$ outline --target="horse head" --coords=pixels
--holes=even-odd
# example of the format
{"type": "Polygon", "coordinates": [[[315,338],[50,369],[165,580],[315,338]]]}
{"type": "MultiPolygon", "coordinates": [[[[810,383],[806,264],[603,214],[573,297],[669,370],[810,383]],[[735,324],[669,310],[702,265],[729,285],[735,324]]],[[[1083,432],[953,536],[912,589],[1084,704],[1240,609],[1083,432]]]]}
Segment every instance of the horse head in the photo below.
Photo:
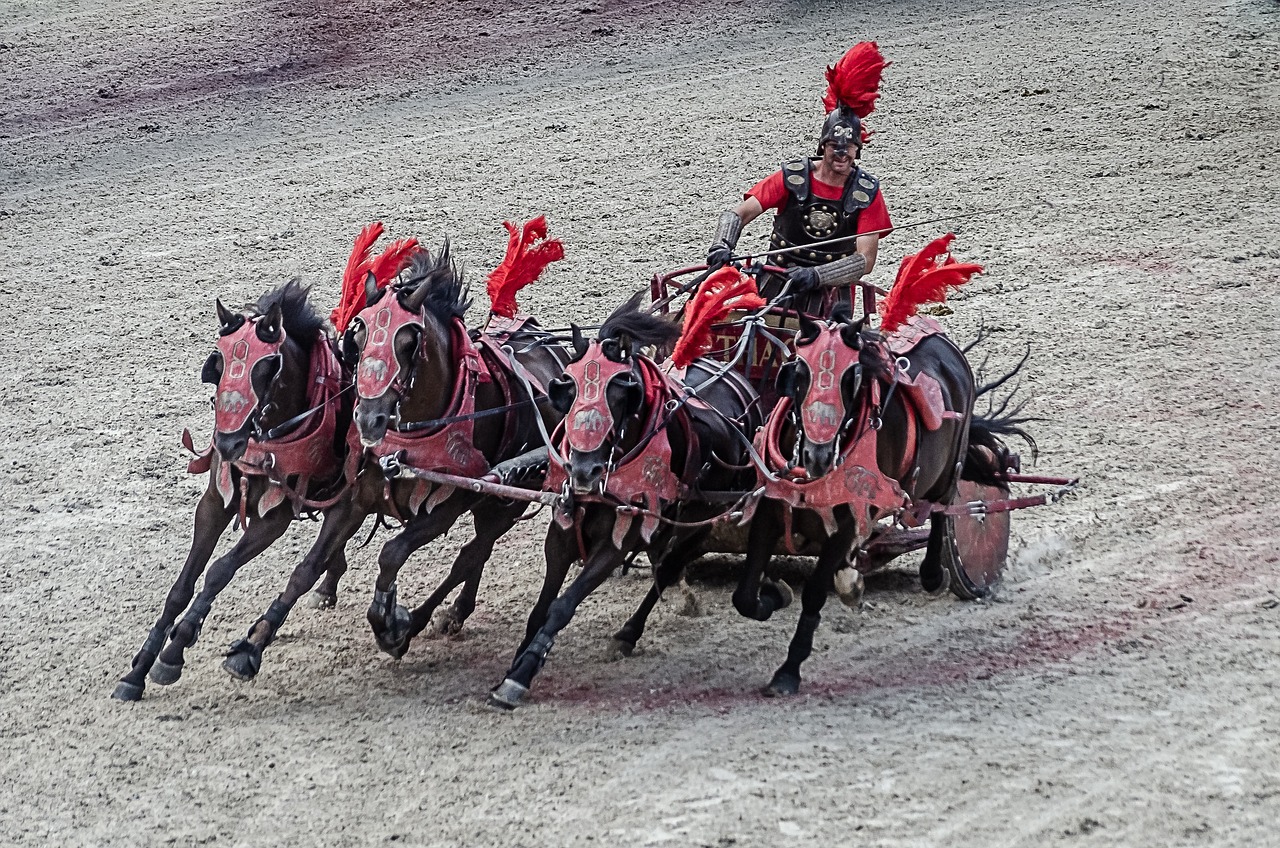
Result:
{"type": "Polygon", "coordinates": [[[565,415],[563,453],[569,485],[577,493],[602,492],[607,474],[643,437],[641,424],[653,414],[652,369],[645,367],[646,357],[640,352],[643,347],[665,348],[679,335],[679,328],[665,319],[640,311],[641,292],[617,309],[601,327],[597,338],[588,343],[575,325],[572,331],[576,355],[562,376],[549,383],[549,400],[556,411],[565,415]]]}
{"type": "Polygon", "coordinates": [[[862,320],[854,321],[846,314],[837,313],[830,322],[818,322],[803,318],[800,332],[796,338],[795,358],[781,368],[778,379],[778,394],[791,400],[796,431],[796,448],[799,461],[809,479],[822,477],[833,469],[852,430],[861,423],[871,423],[869,414],[864,422],[858,413],[869,410],[873,402],[866,396],[872,378],[887,377],[893,367],[878,333],[864,329],[862,320]]]}
{"type": "Polygon", "coordinates": [[[216,300],[220,329],[216,349],[208,357],[201,371],[201,381],[217,386],[213,401],[215,416],[214,446],[222,460],[232,463],[245,455],[250,438],[259,439],[273,427],[305,408],[310,345],[324,322],[307,301],[308,289],[295,279],[262,297],[257,304],[235,313],[216,300]]]}
{"type": "Polygon", "coordinates": [[[352,321],[343,337],[341,347],[343,360],[354,367],[357,394],[354,419],[362,443],[367,447],[380,443],[390,428],[439,416],[449,399],[454,373],[452,334],[454,321],[461,319],[469,305],[466,288],[450,256],[448,241],[434,257],[426,251],[417,253],[401,281],[380,290],[371,272],[366,282],[366,306],[352,321]]]}

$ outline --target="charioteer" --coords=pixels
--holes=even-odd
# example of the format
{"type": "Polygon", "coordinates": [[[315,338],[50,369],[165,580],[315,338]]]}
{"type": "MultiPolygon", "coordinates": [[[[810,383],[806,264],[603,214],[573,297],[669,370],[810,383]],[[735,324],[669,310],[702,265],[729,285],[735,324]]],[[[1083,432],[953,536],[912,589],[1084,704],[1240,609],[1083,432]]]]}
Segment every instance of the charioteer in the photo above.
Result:
{"type": "Polygon", "coordinates": [[[790,307],[812,315],[828,315],[839,302],[851,303],[851,286],[875,266],[879,239],[890,232],[892,225],[878,179],[857,164],[869,134],[862,120],[873,111],[885,62],[875,42],[861,42],[846,52],[836,65],[827,69],[828,88],[823,101],[827,111],[815,157],[787,161],[781,169],[746,191],[743,202],[721,214],[706,261],[712,270],[732,261],[742,229],[766,210],[776,210],[769,251],[787,250],[765,256],[767,264],[788,268],[786,275],[770,274],[761,280],[760,293],[771,300],[789,283],[790,307]]]}

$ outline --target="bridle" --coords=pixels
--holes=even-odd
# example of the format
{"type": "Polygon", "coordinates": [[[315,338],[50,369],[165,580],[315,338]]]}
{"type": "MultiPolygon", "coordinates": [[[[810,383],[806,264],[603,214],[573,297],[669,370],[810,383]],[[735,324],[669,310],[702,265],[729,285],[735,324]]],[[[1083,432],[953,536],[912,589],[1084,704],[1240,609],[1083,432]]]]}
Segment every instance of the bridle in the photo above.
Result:
{"type": "MultiPolygon", "coordinates": [[[[255,316],[242,321],[239,326],[220,336],[216,346],[217,355],[221,358],[222,367],[212,404],[215,415],[215,431],[226,434],[237,433],[250,426],[254,440],[262,440],[261,418],[273,407],[272,397],[279,377],[283,370],[284,356],[282,350],[288,338],[282,324],[277,329],[277,340],[265,342],[260,333],[264,316],[255,316]],[[256,366],[272,357],[276,359],[274,370],[271,374],[263,397],[259,399],[252,375],[256,366]]],[[[212,363],[212,356],[206,366],[206,379],[212,363]]]]}

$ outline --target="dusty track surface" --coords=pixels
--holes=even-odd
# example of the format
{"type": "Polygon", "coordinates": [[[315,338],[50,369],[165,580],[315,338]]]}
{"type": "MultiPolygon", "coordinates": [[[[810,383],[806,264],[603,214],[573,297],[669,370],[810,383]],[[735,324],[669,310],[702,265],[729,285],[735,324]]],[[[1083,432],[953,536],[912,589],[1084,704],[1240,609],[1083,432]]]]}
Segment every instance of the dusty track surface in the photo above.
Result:
{"type": "MultiPolygon", "coordinates": [[[[28,0],[0,21],[0,334],[0,470],[0,843],[17,844],[779,845],[1275,845],[1280,803],[1276,702],[1280,655],[1275,478],[1280,470],[1276,288],[1280,267],[1279,11],[1275,3],[997,2],[748,3],[548,2],[528,14],[470,1],[437,15],[433,3],[111,2],[97,5],[28,0]],[[780,703],[757,694],[783,656],[798,610],[761,625],[736,616],[722,576],[694,582],[710,614],[689,619],[660,604],[637,657],[608,663],[605,640],[643,594],[636,574],[609,581],[562,636],[526,708],[508,716],[482,706],[509,661],[540,580],[540,518],[502,542],[462,638],[419,641],[399,664],[377,652],[364,620],[378,545],[357,551],[336,610],[294,612],[254,684],[235,683],[219,668],[219,654],[267,605],[315,533],[306,523],[242,573],[218,602],[180,682],[131,705],[109,700],[180,565],[201,480],[186,477],[179,432],[209,433],[208,392],[196,376],[214,337],[213,296],[238,304],[297,274],[329,309],[352,237],[366,221],[384,219],[392,237],[451,238],[477,281],[502,255],[501,220],[546,212],[571,253],[521,304],[546,319],[598,319],[656,270],[698,260],[718,214],[744,186],[813,143],[824,63],[869,36],[893,59],[865,164],[879,175],[898,223],[979,209],[1005,210],[955,224],[958,254],[989,267],[943,321],[963,341],[986,320],[991,372],[1008,367],[1031,345],[1024,384],[1045,471],[1082,475],[1088,483],[1070,503],[1016,515],[1016,554],[1002,592],[983,604],[925,597],[908,563],[872,583],[863,612],[829,603],[801,696],[780,703]]],[[[460,532],[412,558],[401,577],[402,595],[422,598],[464,536],[460,532]]],[[[896,232],[874,277],[887,284],[897,261],[943,227],[896,232]]]]}

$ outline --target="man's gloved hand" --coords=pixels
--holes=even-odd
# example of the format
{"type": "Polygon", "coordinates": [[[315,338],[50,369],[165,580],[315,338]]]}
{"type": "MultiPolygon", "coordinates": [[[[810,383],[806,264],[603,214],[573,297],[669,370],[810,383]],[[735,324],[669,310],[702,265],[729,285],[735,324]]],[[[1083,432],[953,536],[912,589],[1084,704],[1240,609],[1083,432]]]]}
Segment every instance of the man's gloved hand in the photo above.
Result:
{"type": "Polygon", "coordinates": [[[801,294],[813,291],[820,287],[820,281],[818,270],[813,267],[797,267],[792,269],[786,274],[790,284],[790,291],[795,294],[801,294]]]}
{"type": "Polygon", "coordinates": [[[706,261],[709,271],[715,271],[729,263],[733,255],[733,249],[722,243],[717,243],[708,250],[706,261]]]}

